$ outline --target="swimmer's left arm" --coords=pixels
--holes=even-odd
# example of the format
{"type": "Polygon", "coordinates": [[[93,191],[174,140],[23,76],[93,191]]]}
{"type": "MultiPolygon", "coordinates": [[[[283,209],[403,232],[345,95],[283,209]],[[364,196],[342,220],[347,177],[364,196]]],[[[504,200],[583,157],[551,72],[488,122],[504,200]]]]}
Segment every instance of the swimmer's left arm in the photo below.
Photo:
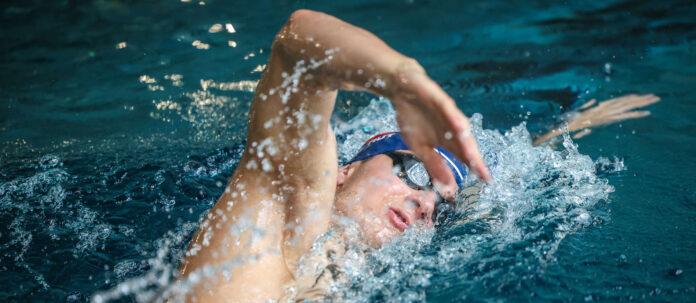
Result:
{"type": "MultiPolygon", "coordinates": [[[[660,98],[651,94],[645,95],[628,95],[608,100],[601,102],[595,106],[596,100],[591,100],[582,105],[574,117],[567,121],[568,127],[568,132],[580,131],[572,137],[577,139],[583,137],[591,132],[590,128],[618,122],[623,120],[639,118],[649,116],[650,112],[645,110],[633,111],[635,109],[645,107],[660,101],[660,98]]],[[[562,125],[534,140],[533,145],[538,145],[548,141],[553,138],[562,134],[562,125]]]]}

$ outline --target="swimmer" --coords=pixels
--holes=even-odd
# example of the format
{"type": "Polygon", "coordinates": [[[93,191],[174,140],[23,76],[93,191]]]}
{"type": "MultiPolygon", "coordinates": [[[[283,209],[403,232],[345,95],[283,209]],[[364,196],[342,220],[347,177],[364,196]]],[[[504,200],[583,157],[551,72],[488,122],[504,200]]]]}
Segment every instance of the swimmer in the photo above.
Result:
{"type": "MultiPolygon", "coordinates": [[[[443,89],[430,78],[416,61],[394,50],[373,34],[328,15],[308,10],[300,10],[293,13],[275,38],[266,69],[258,83],[249,114],[247,144],[241,159],[223,194],[206,216],[192,240],[180,268],[181,276],[196,282],[186,300],[200,302],[248,302],[276,300],[297,283],[296,271],[300,258],[308,252],[316,239],[333,225],[332,218],[342,216],[353,219],[360,227],[368,245],[378,247],[394,238],[412,224],[432,226],[432,215],[436,202],[453,200],[466,170],[475,173],[484,182],[490,182],[492,178],[470,131],[469,121],[443,89]],[[329,123],[339,89],[369,92],[392,100],[401,133],[384,134],[371,139],[348,164],[338,167],[336,140],[329,123]]],[[[571,132],[624,119],[641,117],[649,113],[629,110],[656,102],[657,96],[626,96],[592,107],[591,103],[568,124],[571,132]]],[[[555,131],[540,138],[536,145],[559,134],[555,131]]]]}

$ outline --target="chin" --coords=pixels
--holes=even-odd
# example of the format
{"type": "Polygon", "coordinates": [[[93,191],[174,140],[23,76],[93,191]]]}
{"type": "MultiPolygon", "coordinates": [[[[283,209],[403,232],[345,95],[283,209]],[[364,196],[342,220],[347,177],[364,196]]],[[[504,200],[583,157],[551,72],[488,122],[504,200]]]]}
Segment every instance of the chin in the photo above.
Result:
{"type": "Polygon", "coordinates": [[[364,233],[367,244],[373,248],[380,248],[383,244],[391,242],[392,240],[400,234],[400,232],[394,228],[390,228],[382,226],[376,227],[378,228],[373,228],[369,230],[365,230],[366,228],[363,229],[363,233],[364,233]]]}

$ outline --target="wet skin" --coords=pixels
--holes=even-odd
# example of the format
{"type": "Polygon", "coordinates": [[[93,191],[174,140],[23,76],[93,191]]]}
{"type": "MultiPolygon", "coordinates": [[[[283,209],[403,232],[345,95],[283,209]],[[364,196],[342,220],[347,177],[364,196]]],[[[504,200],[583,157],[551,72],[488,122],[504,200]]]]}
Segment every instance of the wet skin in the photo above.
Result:
{"type": "MultiPolygon", "coordinates": [[[[207,268],[215,271],[194,284],[192,292],[184,294],[187,301],[210,302],[255,302],[278,298],[296,282],[295,272],[301,257],[309,251],[316,237],[330,229],[332,213],[352,218],[362,227],[368,243],[375,247],[389,241],[418,221],[430,226],[436,193],[411,189],[393,173],[393,164],[389,156],[381,155],[338,168],[336,141],[329,123],[339,89],[368,91],[392,100],[403,138],[415,156],[423,161],[438,190],[446,198],[453,195],[457,188],[452,173],[434,149],[437,145],[448,150],[485,181],[492,180],[469,128],[469,121],[443,89],[430,78],[416,61],[397,52],[371,33],[325,14],[306,10],[295,11],[274,40],[266,70],[260,79],[250,110],[246,149],[222,196],[208,214],[194,236],[184,260],[179,268],[182,278],[198,277],[207,268]],[[261,228],[263,233],[253,231],[261,228]]],[[[650,95],[626,97],[608,101],[583,112],[572,126],[581,129],[625,119],[646,116],[645,112],[625,113],[636,107],[656,102],[659,98],[650,95]]],[[[544,141],[557,134],[551,134],[544,141]]]]}
{"type": "Polygon", "coordinates": [[[191,241],[190,249],[180,267],[181,276],[187,277],[208,267],[219,268],[215,278],[194,286],[193,294],[185,297],[210,302],[241,301],[264,301],[278,298],[296,280],[295,273],[300,257],[308,252],[317,236],[329,230],[333,211],[357,219],[364,228],[368,243],[375,246],[390,240],[408,226],[420,221],[428,224],[436,194],[411,189],[392,173],[391,158],[380,156],[341,168],[339,173],[335,138],[329,124],[338,89],[365,90],[387,98],[394,104],[403,138],[416,156],[422,160],[441,192],[454,192],[456,186],[452,173],[434,149],[435,145],[446,148],[486,180],[490,178],[469,128],[469,122],[450,97],[425,72],[415,60],[397,52],[371,33],[322,13],[301,10],[294,13],[275,38],[266,69],[259,82],[250,111],[246,149],[224,193],[205,219],[191,241]],[[237,230],[245,224],[261,228],[265,233],[252,233],[250,229],[237,230]]]}
{"type": "MultiPolygon", "coordinates": [[[[358,223],[368,243],[374,247],[379,247],[404,231],[409,225],[419,223],[425,226],[432,226],[432,216],[437,198],[435,192],[413,189],[406,184],[395,174],[393,160],[385,155],[379,155],[341,167],[338,171],[336,197],[334,205],[337,214],[349,217],[358,223]]],[[[409,151],[399,151],[405,153],[412,153],[409,151]]]]}

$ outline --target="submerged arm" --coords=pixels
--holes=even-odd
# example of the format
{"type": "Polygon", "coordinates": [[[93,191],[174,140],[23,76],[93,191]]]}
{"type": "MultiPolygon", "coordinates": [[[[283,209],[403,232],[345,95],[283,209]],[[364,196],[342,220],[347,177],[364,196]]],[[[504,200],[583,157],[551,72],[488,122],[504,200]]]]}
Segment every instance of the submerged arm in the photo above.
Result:
{"type": "MultiPolygon", "coordinates": [[[[659,102],[660,98],[651,94],[647,95],[628,95],[608,100],[601,102],[595,106],[597,100],[591,100],[580,106],[576,112],[566,122],[568,126],[567,130],[569,133],[578,132],[572,137],[578,139],[590,133],[590,128],[602,125],[615,123],[623,120],[639,118],[647,116],[651,113],[645,110],[637,111],[632,110],[644,107],[659,102]]],[[[472,207],[478,198],[483,184],[481,182],[477,182],[471,186],[464,189],[461,196],[464,197],[464,202],[460,206],[465,208],[472,207]]],[[[562,134],[564,126],[557,126],[551,131],[537,138],[533,142],[534,146],[542,144],[562,134]]]]}
{"type": "MultiPolygon", "coordinates": [[[[604,101],[593,107],[597,100],[591,100],[581,106],[574,116],[567,121],[568,125],[568,132],[581,131],[574,135],[574,138],[580,138],[590,133],[590,128],[602,125],[615,123],[624,120],[644,117],[649,115],[650,111],[632,111],[632,110],[650,105],[660,101],[660,98],[651,94],[646,95],[628,95],[604,101]]],[[[561,134],[562,130],[560,126],[534,140],[533,145],[539,145],[561,134]]]]}

